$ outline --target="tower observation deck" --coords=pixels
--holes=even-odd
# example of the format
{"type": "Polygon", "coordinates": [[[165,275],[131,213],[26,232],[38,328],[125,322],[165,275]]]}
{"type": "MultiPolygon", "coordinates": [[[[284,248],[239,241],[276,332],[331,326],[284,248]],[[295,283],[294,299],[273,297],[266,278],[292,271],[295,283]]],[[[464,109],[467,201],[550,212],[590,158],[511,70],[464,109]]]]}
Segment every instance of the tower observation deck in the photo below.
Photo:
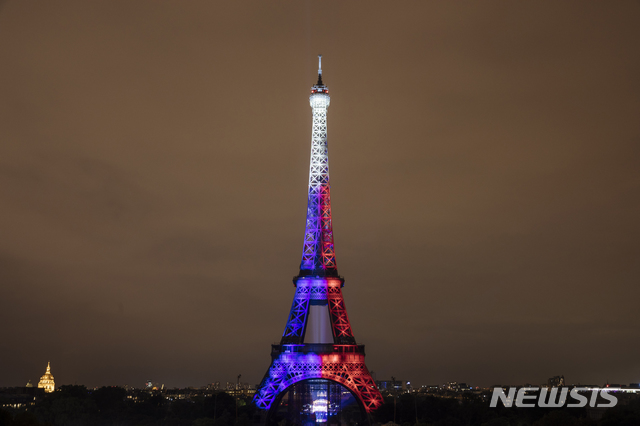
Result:
{"type": "Polygon", "coordinates": [[[319,56],[318,82],[311,87],[310,104],[312,111],[312,128],[308,199],[302,258],[298,275],[293,280],[296,289],[291,309],[280,344],[272,345],[272,362],[257,391],[254,401],[258,408],[265,410],[267,422],[272,423],[287,418],[287,424],[308,423],[340,424],[346,422],[340,408],[350,405],[343,395],[350,395],[363,414],[373,411],[383,403],[382,398],[364,362],[364,345],[357,344],[349,322],[342,293],[344,279],[338,275],[331,218],[328,148],[327,137],[327,111],[330,104],[329,90],[322,80],[321,56],[319,56]],[[286,415],[281,414],[285,407],[286,415]]]}

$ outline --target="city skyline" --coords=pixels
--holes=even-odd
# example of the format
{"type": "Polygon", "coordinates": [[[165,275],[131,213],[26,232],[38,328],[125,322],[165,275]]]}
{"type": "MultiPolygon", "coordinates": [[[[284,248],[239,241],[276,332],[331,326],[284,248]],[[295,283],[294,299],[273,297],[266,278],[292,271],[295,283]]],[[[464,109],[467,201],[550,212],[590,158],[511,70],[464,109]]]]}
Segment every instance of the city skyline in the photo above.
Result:
{"type": "Polygon", "coordinates": [[[276,5],[197,2],[67,2],[52,4],[0,3],[0,56],[5,64],[0,83],[0,217],[3,223],[0,250],[0,328],[3,332],[0,386],[21,386],[42,376],[43,363],[51,360],[57,386],[72,383],[94,386],[142,383],[149,379],[175,387],[198,386],[215,381],[259,382],[268,365],[269,345],[280,339],[302,247],[309,154],[308,90],[321,52],[333,99],[329,114],[333,220],[340,273],[349,282],[344,291],[354,333],[367,347],[367,366],[381,378],[397,377],[427,384],[456,381],[480,385],[538,383],[561,373],[572,383],[639,383],[637,320],[640,192],[638,115],[640,111],[638,2],[623,1],[610,5],[593,2],[515,4],[505,1],[454,4],[372,2],[370,7],[312,1],[276,5]]]}

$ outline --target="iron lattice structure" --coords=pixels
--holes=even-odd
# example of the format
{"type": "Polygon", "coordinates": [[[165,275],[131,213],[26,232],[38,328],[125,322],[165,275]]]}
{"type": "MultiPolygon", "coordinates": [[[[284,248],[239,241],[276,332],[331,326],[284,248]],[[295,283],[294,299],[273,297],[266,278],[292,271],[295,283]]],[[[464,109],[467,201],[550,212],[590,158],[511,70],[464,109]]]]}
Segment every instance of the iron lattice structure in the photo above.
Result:
{"type": "Polygon", "coordinates": [[[337,269],[335,256],[331,218],[329,170],[327,135],[327,112],[330,102],[329,91],[322,81],[322,72],[320,66],[317,84],[312,87],[310,101],[313,112],[311,151],[308,196],[308,203],[305,235],[302,259],[300,269],[300,275],[307,275],[320,274],[337,276],[337,269]]]}
{"type": "Polygon", "coordinates": [[[364,345],[357,345],[351,329],[342,293],[345,280],[338,275],[335,256],[331,217],[327,128],[327,110],[330,103],[329,91],[322,81],[322,72],[320,63],[317,83],[311,89],[310,104],[313,111],[313,121],[306,225],[302,258],[299,274],[293,279],[296,289],[291,310],[280,344],[272,346],[272,362],[253,399],[259,409],[269,410],[290,385],[303,380],[321,378],[334,381],[348,388],[367,412],[374,410],[382,404],[383,400],[364,362],[364,345]],[[306,338],[308,334],[310,305],[326,309],[327,321],[330,325],[332,342],[317,342],[306,338]]]}

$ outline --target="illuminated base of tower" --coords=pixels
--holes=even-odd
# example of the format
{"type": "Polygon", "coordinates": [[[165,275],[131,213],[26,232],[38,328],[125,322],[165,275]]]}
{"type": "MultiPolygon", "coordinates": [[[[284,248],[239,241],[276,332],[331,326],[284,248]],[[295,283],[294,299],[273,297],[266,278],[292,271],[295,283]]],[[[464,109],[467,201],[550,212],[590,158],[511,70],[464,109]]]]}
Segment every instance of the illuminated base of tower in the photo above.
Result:
{"type": "Polygon", "coordinates": [[[364,345],[307,344],[302,345],[272,345],[272,363],[259,388],[254,400],[258,408],[267,410],[271,409],[274,401],[286,391],[290,386],[302,381],[312,379],[325,379],[340,384],[352,393],[363,405],[363,409],[367,412],[374,410],[382,404],[382,398],[364,362],[364,345]]]}

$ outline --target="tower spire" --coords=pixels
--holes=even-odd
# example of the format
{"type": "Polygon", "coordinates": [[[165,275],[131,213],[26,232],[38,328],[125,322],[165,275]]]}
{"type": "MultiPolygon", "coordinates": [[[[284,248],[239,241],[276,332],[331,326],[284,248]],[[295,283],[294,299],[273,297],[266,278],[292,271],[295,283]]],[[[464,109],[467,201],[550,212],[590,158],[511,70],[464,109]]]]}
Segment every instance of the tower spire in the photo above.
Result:
{"type": "Polygon", "coordinates": [[[322,55],[318,55],[319,64],[318,67],[318,80],[317,85],[319,86],[323,86],[322,79],[322,70],[321,63],[322,55]]]}

